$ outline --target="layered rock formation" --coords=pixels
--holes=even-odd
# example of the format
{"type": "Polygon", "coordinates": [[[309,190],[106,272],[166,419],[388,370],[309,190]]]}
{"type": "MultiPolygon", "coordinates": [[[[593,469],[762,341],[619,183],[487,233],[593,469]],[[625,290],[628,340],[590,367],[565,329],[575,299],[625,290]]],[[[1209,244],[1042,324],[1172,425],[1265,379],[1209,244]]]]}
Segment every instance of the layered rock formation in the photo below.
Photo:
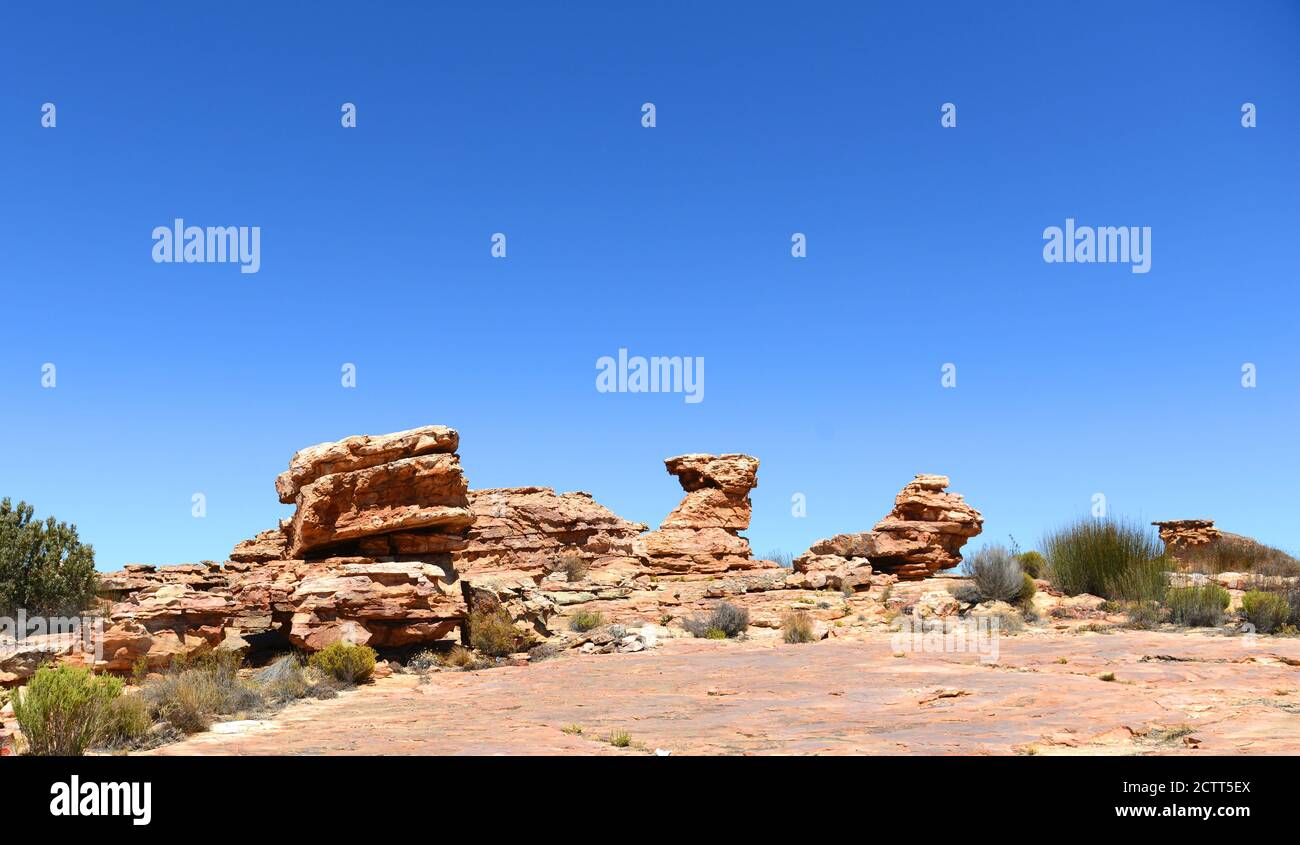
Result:
{"type": "Polygon", "coordinates": [[[1179,549],[1207,545],[1218,541],[1224,534],[1214,526],[1214,521],[1207,519],[1184,519],[1179,520],[1158,521],[1151,523],[1158,528],[1160,538],[1170,553],[1176,553],[1179,549]]]}
{"type": "Polygon", "coordinates": [[[79,655],[62,643],[25,642],[0,656],[0,682],[10,681],[50,658],[126,672],[143,662],[152,669],[205,650],[289,646],[312,652],[340,639],[388,649],[468,637],[469,608],[503,608],[520,628],[588,650],[636,650],[630,630],[667,625],[713,611],[723,600],[748,612],[754,629],[777,629],[791,612],[808,613],[824,636],[847,624],[871,624],[880,619],[883,590],[899,579],[920,579],[960,562],[960,546],[981,529],[981,516],[947,488],[946,477],[920,475],[897,495],[894,509],[872,531],[840,535],[816,543],[795,561],[794,572],[752,557],[749,542],[739,533],[749,527],[759,460],[743,454],[687,454],[666,459],[665,467],[682,485],[684,497],[654,532],[620,517],[583,492],[558,493],[546,486],[469,490],[457,454],[459,434],[446,426],[429,426],[391,434],[352,437],[299,450],[275,482],[278,498],[295,506],[292,517],[233,548],[229,561],[156,567],[136,563],[102,578],[101,597],[114,602],[99,636],[102,655],[79,655]],[[570,630],[572,617],[583,611],[629,630],[581,636],[570,630]]]}
{"type": "MultiPolygon", "coordinates": [[[[289,470],[279,476],[275,486],[282,502],[295,504],[295,513],[284,530],[288,558],[322,557],[327,552],[343,554],[358,552],[357,542],[399,532],[424,537],[441,552],[456,547],[473,518],[468,508],[468,486],[457,456],[458,433],[444,426],[431,426],[380,436],[356,436],[303,449],[293,456],[289,470]]],[[[274,536],[258,535],[273,543],[274,536]]]]}
{"type": "Polygon", "coordinates": [[[653,574],[681,574],[712,575],[728,571],[776,567],[773,562],[751,559],[749,542],[738,534],[749,526],[751,511],[749,491],[757,487],[758,459],[742,454],[709,455],[689,454],[666,459],[667,472],[678,477],[686,495],[677,508],[664,519],[659,529],[642,536],[636,550],[646,558],[647,571],[653,574]]]}
{"type": "Polygon", "coordinates": [[[241,632],[254,632],[280,626],[293,646],[315,651],[339,639],[379,647],[395,647],[440,640],[456,632],[465,615],[465,602],[460,588],[450,584],[446,570],[434,564],[417,561],[378,561],[364,557],[338,557],[317,561],[292,560],[269,563],[250,572],[233,586],[232,594],[241,632]]]}
{"type": "Polygon", "coordinates": [[[961,495],[944,492],[950,482],[946,476],[919,474],[899,492],[892,511],[878,523],[872,531],[838,535],[815,543],[794,562],[795,571],[807,574],[820,574],[827,582],[855,586],[867,583],[872,572],[894,576],[900,580],[920,580],[961,563],[960,549],[968,539],[979,534],[983,523],[981,514],[966,503],[961,495]]]}
{"type": "Polygon", "coordinates": [[[620,563],[636,563],[633,545],[646,525],[627,521],[598,503],[586,492],[555,493],[554,489],[543,487],[518,487],[470,491],[469,506],[473,519],[463,547],[452,556],[454,566],[463,576],[490,573],[522,574],[537,580],[561,568],[584,570],[620,563]]]}

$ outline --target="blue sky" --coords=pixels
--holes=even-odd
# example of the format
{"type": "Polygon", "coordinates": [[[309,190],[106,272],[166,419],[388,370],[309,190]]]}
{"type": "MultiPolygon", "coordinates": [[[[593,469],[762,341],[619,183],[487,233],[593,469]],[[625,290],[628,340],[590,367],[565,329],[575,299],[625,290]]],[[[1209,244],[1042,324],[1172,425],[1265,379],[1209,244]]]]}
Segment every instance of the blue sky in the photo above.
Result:
{"type": "Polygon", "coordinates": [[[215,558],[287,513],[272,485],[296,448],[339,437],[441,423],[460,429],[462,460],[473,488],[533,484],[588,491],[623,516],[656,525],[681,497],[661,460],[682,452],[747,452],[762,459],[750,537],[756,551],[801,551],[821,536],[871,528],[915,472],[942,472],[987,518],[976,546],[1014,536],[1026,547],[1105,493],[1110,512],[1144,520],[1210,515],[1224,528],[1300,550],[1296,229],[1300,221],[1300,5],[1211,3],[606,4],[221,4],[200,10],[152,3],[86,7],[7,4],[0,12],[0,294],[0,492],[78,525],[103,568],[215,558]],[[192,224],[261,226],[261,272],[244,275],[232,264],[154,264],[151,231],[179,216],[192,224]],[[1070,217],[1082,224],[1152,227],[1152,272],[1135,276],[1125,264],[1045,264],[1042,231],[1070,217]],[[703,356],[706,400],[688,405],[681,395],[597,393],[595,361],[624,347],[639,355],[703,356]],[[507,233],[508,258],[490,257],[491,233],[507,233]],[[791,233],[807,234],[808,257],[790,257],[791,233]],[[357,104],[357,128],[340,127],[341,103],[357,104]],[[1258,127],[1241,127],[1241,103],[1257,104],[1258,127]],[[940,127],[942,103],[957,104],[957,128],[940,127]],[[940,387],[942,364],[957,364],[957,388],[940,387]],[[339,385],[344,362],[357,365],[357,388],[339,385]],[[57,105],[57,127],[40,126],[42,103],[57,105]],[[657,126],[641,127],[641,103],[655,102],[657,126]],[[57,388],[41,388],[41,366],[57,365],[57,388]],[[1244,362],[1257,365],[1258,387],[1240,386],[1244,362]],[[791,516],[792,494],[806,494],[807,517],[791,516]],[[191,517],[193,493],[207,496],[206,518],[191,517]]]}

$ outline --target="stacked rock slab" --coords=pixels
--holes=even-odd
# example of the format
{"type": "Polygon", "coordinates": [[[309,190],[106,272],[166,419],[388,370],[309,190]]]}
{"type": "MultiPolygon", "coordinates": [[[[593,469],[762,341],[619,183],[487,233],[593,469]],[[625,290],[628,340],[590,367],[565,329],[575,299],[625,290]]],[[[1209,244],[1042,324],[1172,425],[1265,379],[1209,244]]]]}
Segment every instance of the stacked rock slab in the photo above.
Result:
{"type": "Polygon", "coordinates": [[[636,550],[647,560],[647,572],[656,575],[714,575],[728,571],[776,567],[773,562],[752,559],[749,542],[738,534],[749,526],[751,511],[749,492],[757,486],[758,459],[744,454],[686,454],[665,460],[667,471],[678,478],[687,495],[661,524],[660,528],[641,537],[636,550]]]}
{"type": "Polygon", "coordinates": [[[307,448],[294,455],[289,469],[275,481],[281,502],[295,504],[295,512],[285,529],[287,558],[315,558],[337,553],[393,551],[394,538],[386,544],[372,539],[398,533],[405,542],[421,542],[431,555],[448,552],[462,544],[464,531],[473,521],[468,505],[468,486],[457,455],[458,433],[444,426],[431,426],[379,436],[361,435],[307,448]],[[364,550],[359,547],[363,540],[372,540],[364,550]]]}
{"type": "Polygon", "coordinates": [[[1151,523],[1158,528],[1160,537],[1170,554],[1184,548],[1208,545],[1220,540],[1223,535],[1221,531],[1214,526],[1214,521],[1209,519],[1185,519],[1179,520],[1158,521],[1151,523]]]}
{"type": "Polygon", "coordinates": [[[827,540],[819,540],[794,562],[795,571],[807,574],[820,573],[834,580],[848,580],[853,587],[872,573],[895,576],[898,580],[920,580],[961,563],[960,549],[969,538],[980,534],[983,522],[981,514],[965,502],[962,495],[944,492],[950,482],[946,476],[919,474],[896,495],[894,508],[872,531],[838,535],[827,540]],[[864,562],[871,568],[862,571],[864,562]]]}

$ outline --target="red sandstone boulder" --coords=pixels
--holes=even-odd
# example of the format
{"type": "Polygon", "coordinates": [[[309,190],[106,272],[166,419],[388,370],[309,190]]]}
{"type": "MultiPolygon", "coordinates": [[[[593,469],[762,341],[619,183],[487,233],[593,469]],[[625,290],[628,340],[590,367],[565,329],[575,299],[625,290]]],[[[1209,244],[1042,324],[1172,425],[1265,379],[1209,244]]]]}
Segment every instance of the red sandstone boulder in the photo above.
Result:
{"type": "Polygon", "coordinates": [[[454,454],[458,447],[459,440],[457,431],[446,426],[432,425],[404,431],[381,435],[357,435],[333,442],[322,443],[299,451],[291,458],[289,470],[279,476],[275,482],[281,503],[292,504],[302,487],[325,475],[360,470],[407,458],[430,454],[454,454]]]}
{"type": "Polygon", "coordinates": [[[678,477],[687,496],[662,523],[660,529],[641,536],[635,549],[647,559],[647,571],[653,574],[716,574],[733,570],[774,568],[773,562],[752,559],[748,541],[737,533],[749,526],[751,508],[748,492],[757,486],[758,459],[742,454],[711,455],[689,454],[666,459],[665,464],[669,473],[678,477]]]}
{"type": "Polygon", "coordinates": [[[947,476],[920,474],[897,494],[894,509],[869,532],[839,535],[816,543],[795,561],[795,571],[807,574],[822,572],[832,581],[844,581],[861,586],[872,572],[895,576],[901,580],[920,580],[961,563],[960,549],[968,539],[980,533],[983,522],[981,514],[966,503],[961,495],[944,492],[949,483],[947,476]]]}
{"type": "Polygon", "coordinates": [[[323,475],[297,489],[295,512],[290,527],[289,555],[297,557],[370,536],[415,529],[437,529],[437,533],[458,535],[473,522],[466,495],[467,485],[457,455],[435,454],[408,458],[352,471],[323,475]]]}

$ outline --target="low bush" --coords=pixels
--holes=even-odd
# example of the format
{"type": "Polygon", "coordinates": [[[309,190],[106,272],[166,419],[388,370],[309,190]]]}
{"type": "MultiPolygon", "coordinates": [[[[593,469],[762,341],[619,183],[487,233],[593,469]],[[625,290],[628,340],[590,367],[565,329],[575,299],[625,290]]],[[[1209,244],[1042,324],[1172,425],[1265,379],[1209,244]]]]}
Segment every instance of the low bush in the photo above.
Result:
{"type": "Polygon", "coordinates": [[[55,668],[41,668],[12,699],[15,718],[26,739],[29,754],[37,756],[81,756],[89,746],[101,737],[109,726],[113,701],[120,696],[123,686],[122,681],[113,677],[93,675],[90,670],[62,666],[55,668]]]}
{"type": "Polygon", "coordinates": [[[683,626],[691,635],[698,638],[719,639],[734,638],[744,633],[749,625],[749,614],[747,610],[736,607],[726,602],[722,602],[707,616],[699,616],[683,619],[683,626]]]}
{"type": "Polygon", "coordinates": [[[797,611],[784,616],[782,624],[782,634],[784,642],[791,644],[807,643],[814,641],[813,619],[806,611],[797,611]]]}
{"type": "Polygon", "coordinates": [[[1161,616],[1160,606],[1153,602],[1123,602],[1120,608],[1128,617],[1126,627],[1142,630],[1149,630],[1158,626],[1161,616]]]}
{"type": "Polygon", "coordinates": [[[148,734],[153,724],[148,705],[143,696],[136,694],[123,694],[113,699],[110,703],[106,716],[104,729],[95,744],[113,748],[130,748],[148,734]]]}
{"type": "Polygon", "coordinates": [[[502,657],[527,650],[535,643],[535,638],[529,633],[520,629],[514,625],[508,613],[503,608],[497,607],[492,609],[476,610],[471,611],[468,618],[471,646],[488,657],[502,657]]]}
{"type": "Polygon", "coordinates": [[[1171,588],[1166,592],[1166,604],[1170,613],[1171,621],[1177,624],[1192,627],[1213,627],[1219,625],[1230,602],[1230,597],[1227,591],[1215,583],[1202,586],[1171,588]]]}
{"type": "Polygon", "coordinates": [[[472,651],[456,643],[444,654],[439,656],[439,665],[445,668],[458,669],[473,669],[477,664],[477,660],[472,651]]]}
{"type": "Polygon", "coordinates": [[[593,629],[599,627],[604,624],[604,618],[602,613],[583,610],[579,610],[572,618],[570,624],[573,631],[578,632],[585,632],[593,629]]]}
{"type": "Polygon", "coordinates": [[[1017,556],[1016,558],[1020,565],[1022,571],[1034,578],[1042,577],[1043,572],[1045,571],[1046,563],[1043,555],[1036,551],[1027,551],[1017,556]]]}
{"type": "Polygon", "coordinates": [[[1067,525],[1046,537],[1043,543],[1049,581],[1069,596],[1085,593],[1110,598],[1108,586],[1133,567],[1160,558],[1163,554],[1163,545],[1149,528],[1121,519],[1085,517],[1067,525]]]}
{"type": "Polygon", "coordinates": [[[1105,597],[1119,601],[1145,603],[1150,602],[1163,603],[1168,587],[1168,573],[1170,569],[1170,562],[1162,556],[1150,560],[1134,562],[1122,571],[1106,578],[1105,597]]]}
{"type": "Polygon", "coordinates": [[[580,555],[573,553],[562,555],[555,561],[552,571],[563,573],[568,582],[580,581],[585,578],[590,568],[590,563],[580,555]]]}
{"type": "Polygon", "coordinates": [[[1023,607],[1030,607],[1037,591],[1037,587],[1034,578],[1027,573],[1022,573],[1022,584],[1021,589],[1017,598],[1017,603],[1023,607]]]}
{"type": "Polygon", "coordinates": [[[340,641],[336,641],[309,657],[309,665],[324,676],[346,684],[355,684],[363,682],[369,678],[375,667],[377,656],[376,651],[368,646],[340,641]]]}
{"type": "Polygon", "coordinates": [[[1018,562],[1004,546],[991,544],[980,549],[967,562],[967,567],[971,575],[971,583],[979,594],[981,601],[1001,601],[1012,603],[1018,601],[1024,584],[1024,578],[1018,562]]]}
{"type": "Polygon", "coordinates": [[[608,741],[613,747],[625,748],[631,745],[631,737],[629,733],[625,731],[614,731],[609,734],[608,741]]]}
{"type": "Polygon", "coordinates": [[[287,654],[279,657],[255,674],[253,680],[266,697],[276,702],[283,702],[300,699],[307,696],[313,685],[309,679],[302,657],[296,654],[287,654]]]}
{"type": "Polygon", "coordinates": [[[1242,601],[1242,609],[1246,618],[1259,633],[1272,633],[1287,623],[1291,616],[1291,608],[1285,596],[1274,593],[1254,590],[1244,594],[1242,601]]]}
{"type": "Polygon", "coordinates": [[[233,715],[260,709],[264,703],[261,691],[238,677],[239,657],[233,654],[213,652],[191,661],[178,660],[163,678],[146,683],[140,693],[149,706],[151,716],[185,733],[194,733],[206,731],[216,715],[233,715]]]}

